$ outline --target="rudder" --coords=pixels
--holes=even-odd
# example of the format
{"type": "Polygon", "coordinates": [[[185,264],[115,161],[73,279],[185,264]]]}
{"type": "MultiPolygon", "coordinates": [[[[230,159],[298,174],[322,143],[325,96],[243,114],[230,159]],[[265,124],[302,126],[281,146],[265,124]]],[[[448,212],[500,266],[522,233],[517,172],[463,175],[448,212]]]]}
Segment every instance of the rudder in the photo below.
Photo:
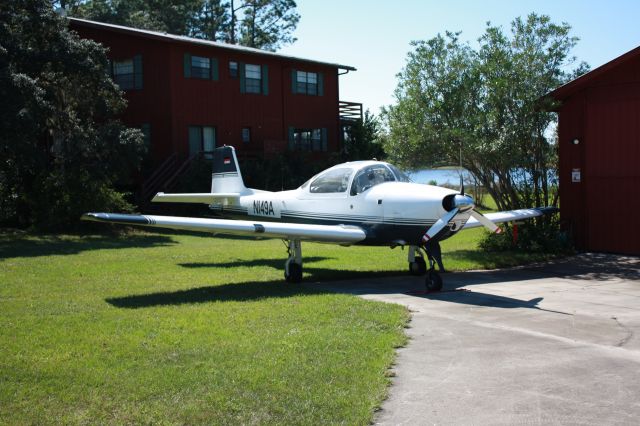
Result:
{"type": "Polygon", "coordinates": [[[225,145],[214,150],[213,155],[213,165],[211,193],[241,193],[247,190],[244,184],[238,163],[234,147],[225,145]]]}

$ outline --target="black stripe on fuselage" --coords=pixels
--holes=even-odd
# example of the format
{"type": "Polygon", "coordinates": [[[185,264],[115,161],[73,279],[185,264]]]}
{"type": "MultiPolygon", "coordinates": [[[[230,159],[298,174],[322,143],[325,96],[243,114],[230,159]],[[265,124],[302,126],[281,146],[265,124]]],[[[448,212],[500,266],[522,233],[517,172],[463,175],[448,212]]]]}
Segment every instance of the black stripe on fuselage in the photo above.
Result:
{"type": "MultiPolygon", "coordinates": [[[[356,245],[387,246],[403,241],[407,244],[420,245],[422,237],[428,228],[434,224],[434,220],[427,221],[415,219],[382,220],[378,217],[371,217],[371,220],[361,220],[362,216],[351,216],[331,214],[292,214],[284,210],[279,218],[264,216],[249,215],[246,208],[225,206],[223,209],[217,208],[213,210],[232,219],[278,222],[286,222],[300,224],[329,225],[346,225],[357,226],[363,229],[367,237],[356,245]]],[[[455,233],[448,230],[438,235],[438,240],[446,239],[455,233]]]]}

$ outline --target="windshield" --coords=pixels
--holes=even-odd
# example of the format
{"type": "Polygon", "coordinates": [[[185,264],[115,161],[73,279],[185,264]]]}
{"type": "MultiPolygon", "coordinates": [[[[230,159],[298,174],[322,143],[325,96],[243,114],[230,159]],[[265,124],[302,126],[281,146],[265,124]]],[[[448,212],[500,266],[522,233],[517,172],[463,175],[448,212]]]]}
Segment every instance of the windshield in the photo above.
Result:
{"type": "Polygon", "coordinates": [[[353,169],[341,167],[341,168],[330,169],[311,181],[310,186],[310,193],[337,193],[346,192],[350,178],[353,173],[353,169]]]}
{"type": "Polygon", "coordinates": [[[396,176],[397,180],[400,182],[412,182],[410,178],[403,172],[396,167],[390,164],[388,164],[389,167],[393,172],[396,176]]]}
{"type": "Polygon", "coordinates": [[[392,182],[397,180],[388,168],[383,165],[373,165],[375,166],[370,166],[363,169],[357,173],[354,179],[351,190],[351,195],[356,195],[361,193],[376,185],[386,182],[392,182]]]}

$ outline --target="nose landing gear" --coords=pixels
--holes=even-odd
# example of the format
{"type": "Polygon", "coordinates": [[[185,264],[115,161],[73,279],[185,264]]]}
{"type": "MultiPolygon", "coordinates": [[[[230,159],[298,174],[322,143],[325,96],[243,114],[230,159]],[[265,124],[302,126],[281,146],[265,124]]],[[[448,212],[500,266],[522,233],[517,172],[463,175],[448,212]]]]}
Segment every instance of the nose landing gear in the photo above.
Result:
{"type": "Polygon", "coordinates": [[[439,243],[434,242],[425,245],[424,249],[417,246],[409,246],[408,256],[409,268],[410,274],[416,276],[426,275],[425,285],[428,292],[436,292],[442,289],[443,282],[441,276],[434,268],[437,263],[440,271],[444,271],[444,269],[441,258],[439,243]],[[429,262],[429,267],[427,270],[427,265],[423,253],[423,249],[429,262]]]}

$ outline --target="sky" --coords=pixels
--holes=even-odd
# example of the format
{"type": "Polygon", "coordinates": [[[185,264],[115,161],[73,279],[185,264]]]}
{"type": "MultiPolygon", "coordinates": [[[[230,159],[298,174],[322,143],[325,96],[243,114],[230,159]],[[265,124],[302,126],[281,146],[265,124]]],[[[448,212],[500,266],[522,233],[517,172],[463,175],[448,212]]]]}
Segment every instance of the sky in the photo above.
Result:
{"type": "Polygon", "coordinates": [[[294,34],[299,40],[279,50],[283,54],[352,66],[358,69],[340,77],[340,100],[363,103],[366,108],[377,114],[381,106],[394,104],[393,92],[397,84],[396,76],[405,64],[412,40],[427,40],[447,31],[462,31],[460,39],[476,47],[476,41],[484,32],[487,22],[502,26],[507,34],[513,19],[533,12],[550,16],[552,21],[557,23],[566,22],[572,26],[572,35],[580,39],[572,53],[581,61],[587,62],[593,69],[640,45],[640,0],[581,1],[575,0],[480,0],[422,0],[296,0],[301,19],[294,34]]]}

